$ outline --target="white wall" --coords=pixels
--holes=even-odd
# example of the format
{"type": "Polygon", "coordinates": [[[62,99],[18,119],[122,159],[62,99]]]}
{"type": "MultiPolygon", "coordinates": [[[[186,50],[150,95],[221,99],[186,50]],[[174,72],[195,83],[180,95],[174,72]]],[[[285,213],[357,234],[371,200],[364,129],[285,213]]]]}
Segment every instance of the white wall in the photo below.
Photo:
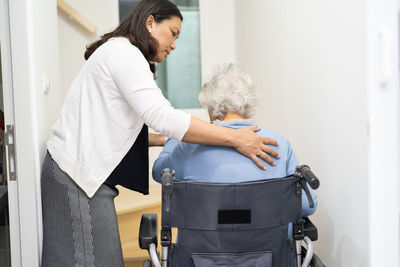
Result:
{"type": "Polygon", "coordinates": [[[95,34],[91,34],[76,23],[77,22],[72,20],[62,11],[58,9],[58,18],[57,22],[58,28],[59,52],[60,64],[60,74],[61,88],[65,96],[73,80],[79,71],[85,61],[84,54],[87,45],[100,38],[100,36],[114,29],[119,23],[119,17],[118,0],[88,0],[84,1],[78,0],[65,0],[69,4],[84,16],[98,28],[95,34]]]}
{"type": "MultiPolygon", "coordinates": [[[[15,116],[16,152],[18,192],[18,202],[13,204],[18,204],[20,217],[21,257],[20,261],[23,266],[34,266],[39,263],[41,235],[40,169],[40,164],[45,152],[44,144],[48,136],[49,129],[55,118],[57,109],[60,105],[62,100],[59,90],[58,61],[58,49],[56,19],[56,2],[51,0],[42,0],[34,4],[30,1],[18,0],[9,2],[11,42],[12,64],[15,116]],[[48,94],[43,94],[43,74],[50,80],[50,90],[48,94]]],[[[18,266],[14,261],[13,265],[18,266]]]]}
{"type": "MultiPolygon", "coordinates": [[[[29,86],[31,93],[31,118],[30,122],[32,125],[32,146],[34,154],[34,162],[35,175],[36,191],[33,191],[31,186],[20,183],[20,187],[24,186],[26,188],[20,191],[20,195],[26,195],[29,189],[30,194],[35,193],[37,202],[38,225],[37,223],[39,237],[38,244],[42,241],[42,226],[40,188],[40,178],[41,164],[44,158],[46,151],[46,143],[49,136],[49,130],[56,118],[59,108],[63,101],[63,96],[60,89],[58,62],[58,47],[56,17],[56,4],[51,0],[41,0],[40,3],[32,4],[28,2],[27,7],[28,17],[30,21],[28,25],[29,51],[29,77],[31,78],[29,86]]],[[[27,200],[20,201],[21,224],[27,224],[30,218],[35,218],[27,215],[28,209],[26,202],[27,200]]],[[[23,169],[27,171],[27,178],[34,174],[27,169],[23,169]]],[[[25,254],[31,247],[27,247],[26,251],[22,250],[22,255],[27,255],[25,254]]],[[[25,241],[22,236],[21,243],[23,249],[25,241]]],[[[22,138],[26,139],[25,135],[17,139],[18,143],[22,138]]],[[[24,112],[20,106],[16,111],[24,112]]],[[[21,157],[18,158],[17,164],[21,163],[21,157]]],[[[29,262],[25,259],[22,263],[23,267],[25,262],[29,262]]],[[[33,160],[25,157],[22,160],[33,160]]],[[[19,95],[18,98],[26,97],[23,95],[19,95]]],[[[21,177],[19,173],[19,179],[21,182],[21,177]]],[[[35,212],[32,208],[31,213],[35,212]]]]}
{"type": "Polygon", "coordinates": [[[203,82],[208,79],[215,66],[223,62],[236,62],[236,49],[235,35],[236,33],[234,7],[235,2],[231,0],[199,0],[200,20],[201,48],[202,80],[203,82]]]}
{"type": "MultiPolygon", "coordinates": [[[[319,229],[319,240],[316,244],[316,251],[328,266],[398,266],[398,225],[391,216],[390,222],[381,224],[397,227],[388,229],[396,237],[382,238],[395,246],[390,253],[377,254],[376,259],[389,256],[388,265],[372,265],[373,237],[380,230],[370,228],[371,211],[371,196],[370,192],[371,174],[369,167],[371,142],[368,130],[369,124],[368,88],[369,84],[368,68],[369,58],[374,55],[368,55],[367,22],[367,9],[369,1],[362,0],[348,1],[310,0],[306,1],[236,0],[235,12],[236,20],[236,53],[237,62],[252,75],[260,92],[259,105],[257,110],[256,121],[280,132],[290,140],[300,161],[311,165],[321,181],[321,186],[318,191],[319,203],[317,211],[313,218],[319,229]]],[[[377,197],[382,205],[397,198],[398,185],[394,191],[395,196],[387,198],[381,191],[377,197]]],[[[385,157],[396,159],[396,152],[386,154],[376,154],[375,159],[385,157]]],[[[396,185],[393,180],[399,179],[389,171],[391,184],[396,185]]],[[[383,213],[375,214],[384,221],[388,219],[383,213]]],[[[377,243],[381,248],[381,252],[385,250],[384,243],[377,243]]],[[[394,215],[398,217],[398,210],[390,208],[394,215]]],[[[380,165],[381,169],[389,165],[380,165]]],[[[389,169],[393,170],[392,162],[389,169]]],[[[379,176],[381,183],[384,178],[379,176]]]]}

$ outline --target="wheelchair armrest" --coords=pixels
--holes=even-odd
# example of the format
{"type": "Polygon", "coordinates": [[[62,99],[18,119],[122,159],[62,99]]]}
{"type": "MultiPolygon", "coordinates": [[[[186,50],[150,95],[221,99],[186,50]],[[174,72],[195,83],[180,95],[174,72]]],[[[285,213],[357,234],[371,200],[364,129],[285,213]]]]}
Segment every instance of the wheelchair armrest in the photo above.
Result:
{"type": "Polygon", "coordinates": [[[311,240],[312,241],[316,241],[318,238],[318,231],[315,225],[314,225],[307,217],[303,219],[305,219],[304,228],[304,232],[305,236],[308,236],[311,240]]]}
{"type": "Polygon", "coordinates": [[[143,214],[141,220],[140,224],[139,237],[139,245],[141,249],[147,249],[147,251],[152,243],[157,247],[157,214],[143,214]]]}

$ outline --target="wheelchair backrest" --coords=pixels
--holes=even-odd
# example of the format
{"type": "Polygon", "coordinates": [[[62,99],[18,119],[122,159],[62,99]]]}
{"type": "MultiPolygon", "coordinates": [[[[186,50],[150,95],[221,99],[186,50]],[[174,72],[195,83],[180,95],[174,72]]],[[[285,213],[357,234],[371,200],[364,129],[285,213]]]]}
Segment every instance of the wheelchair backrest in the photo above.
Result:
{"type": "Polygon", "coordinates": [[[224,261],[225,256],[232,265],[232,259],[237,258],[238,266],[258,266],[257,262],[265,262],[266,257],[269,257],[269,266],[292,266],[294,257],[288,257],[288,253],[293,254],[293,241],[288,238],[288,224],[301,218],[302,213],[301,196],[301,187],[297,176],[289,176],[282,178],[230,184],[196,182],[173,179],[172,184],[166,191],[163,185],[162,214],[162,227],[178,227],[178,241],[171,251],[172,263],[168,266],[208,266],[212,262],[224,261]],[[250,255],[255,260],[247,265],[239,262],[250,255]]]}
{"type": "Polygon", "coordinates": [[[263,180],[248,182],[228,184],[216,183],[206,183],[186,181],[174,179],[172,192],[170,196],[170,208],[168,212],[165,208],[165,204],[167,197],[164,189],[163,196],[162,225],[174,227],[181,229],[215,230],[230,229],[254,229],[289,223],[295,221],[301,217],[301,194],[299,195],[296,189],[296,184],[300,178],[293,176],[283,178],[263,180]]]}

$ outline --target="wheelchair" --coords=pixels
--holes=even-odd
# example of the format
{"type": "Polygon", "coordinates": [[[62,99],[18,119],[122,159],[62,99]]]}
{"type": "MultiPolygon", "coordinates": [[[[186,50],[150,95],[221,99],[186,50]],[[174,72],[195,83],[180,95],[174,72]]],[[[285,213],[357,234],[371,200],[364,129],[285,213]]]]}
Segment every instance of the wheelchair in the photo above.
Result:
{"type": "Polygon", "coordinates": [[[148,250],[151,260],[144,261],[143,266],[170,267],[204,267],[215,266],[256,267],[303,267],[310,266],[321,267],[325,266],[313,252],[312,241],[317,240],[318,234],[317,229],[308,218],[302,218],[302,198],[303,188],[308,198],[310,207],[314,206],[307,184],[314,189],[319,188],[319,181],[307,165],[298,165],[294,175],[278,179],[270,179],[236,183],[208,183],[179,180],[175,178],[174,170],[164,169],[162,173],[162,197],[161,262],[156,251],[157,243],[157,214],[143,214],[141,221],[139,233],[139,247],[148,250]],[[171,227],[178,227],[177,242],[173,243],[171,239],[171,227]],[[287,231],[290,226],[293,231],[287,231]]]}

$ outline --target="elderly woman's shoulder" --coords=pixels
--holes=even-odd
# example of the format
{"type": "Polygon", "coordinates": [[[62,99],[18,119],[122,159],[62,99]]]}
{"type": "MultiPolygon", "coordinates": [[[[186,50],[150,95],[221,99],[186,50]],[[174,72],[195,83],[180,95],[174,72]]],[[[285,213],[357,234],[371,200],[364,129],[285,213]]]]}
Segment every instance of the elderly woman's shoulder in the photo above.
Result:
{"type": "Polygon", "coordinates": [[[256,133],[262,136],[271,138],[277,141],[280,145],[285,145],[283,144],[290,146],[290,143],[288,139],[281,134],[267,127],[260,125],[258,126],[262,129],[256,133]]]}

